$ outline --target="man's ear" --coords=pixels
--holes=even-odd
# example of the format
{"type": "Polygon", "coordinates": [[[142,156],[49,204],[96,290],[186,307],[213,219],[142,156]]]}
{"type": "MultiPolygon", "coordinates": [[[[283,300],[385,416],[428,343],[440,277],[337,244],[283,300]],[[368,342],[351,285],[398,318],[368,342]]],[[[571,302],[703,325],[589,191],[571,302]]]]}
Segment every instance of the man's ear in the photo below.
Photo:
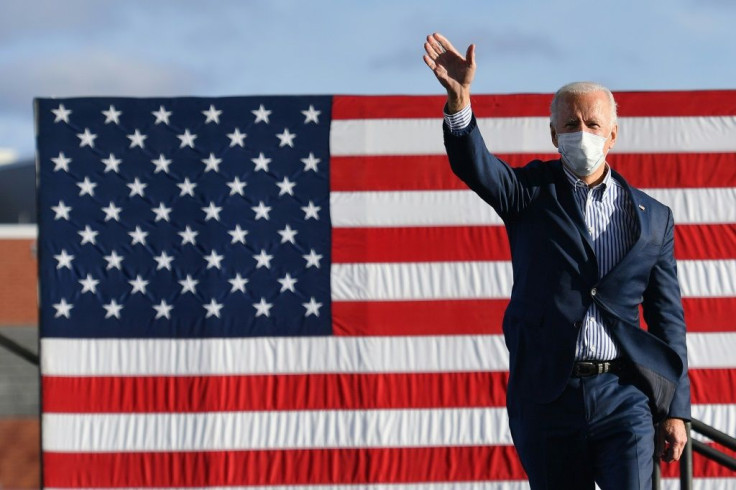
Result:
{"type": "Polygon", "coordinates": [[[553,145],[557,148],[558,147],[558,143],[557,134],[551,122],[550,123],[550,133],[553,145]]]}
{"type": "Polygon", "coordinates": [[[608,149],[609,150],[613,148],[617,140],[618,125],[614,123],[611,133],[611,140],[608,149]]]}

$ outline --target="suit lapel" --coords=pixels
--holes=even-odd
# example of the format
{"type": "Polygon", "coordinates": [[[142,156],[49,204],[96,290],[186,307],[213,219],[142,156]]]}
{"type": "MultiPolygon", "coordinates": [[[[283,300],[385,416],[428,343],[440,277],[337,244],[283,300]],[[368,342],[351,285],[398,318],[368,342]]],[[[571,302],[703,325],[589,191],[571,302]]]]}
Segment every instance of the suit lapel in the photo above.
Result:
{"type": "Polygon", "coordinates": [[[573,195],[573,188],[567,177],[560,161],[558,161],[557,184],[557,189],[558,199],[561,205],[570,217],[586,245],[586,248],[591,257],[595,258],[595,254],[591,238],[586,226],[584,216],[573,195]]]}

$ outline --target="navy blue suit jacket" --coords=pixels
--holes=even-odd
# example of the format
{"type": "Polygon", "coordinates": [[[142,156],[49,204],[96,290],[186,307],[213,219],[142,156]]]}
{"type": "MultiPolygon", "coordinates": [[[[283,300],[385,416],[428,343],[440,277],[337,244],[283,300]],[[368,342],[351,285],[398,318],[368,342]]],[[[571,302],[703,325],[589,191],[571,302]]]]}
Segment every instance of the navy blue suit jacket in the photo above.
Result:
{"type": "Polygon", "coordinates": [[[466,130],[454,134],[444,127],[445,145],[452,169],[467,185],[496,210],[505,223],[511,249],[513,269],[513,289],[503,322],[505,340],[510,353],[509,405],[521,399],[542,403],[551,401],[561,394],[571,374],[580,324],[592,301],[597,304],[621,352],[634,366],[637,382],[648,397],[656,421],[666,416],[690,419],[690,388],[688,376],[684,318],[674,256],[674,225],[671,209],[632,187],[615,170],[612,175],[628,193],[638,217],[639,235],[626,256],[607,274],[599,280],[597,262],[583,216],[573,197],[572,187],[566,177],[560,160],[531,162],[522,168],[512,168],[489,152],[474,119],[466,130]],[[641,329],[639,323],[640,304],[649,330],[641,329]]]}

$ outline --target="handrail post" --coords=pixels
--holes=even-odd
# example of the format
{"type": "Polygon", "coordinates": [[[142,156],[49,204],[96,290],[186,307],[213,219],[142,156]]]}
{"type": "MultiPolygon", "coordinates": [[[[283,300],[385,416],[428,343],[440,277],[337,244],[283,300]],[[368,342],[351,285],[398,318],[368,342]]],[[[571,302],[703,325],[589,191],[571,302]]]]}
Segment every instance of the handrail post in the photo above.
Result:
{"type": "Polygon", "coordinates": [[[660,460],[655,457],[653,461],[652,487],[652,490],[660,490],[661,486],[661,471],[660,460]]]}
{"type": "Polygon", "coordinates": [[[691,422],[685,422],[687,441],[680,459],[680,490],[692,490],[693,486],[693,459],[691,422]]]}

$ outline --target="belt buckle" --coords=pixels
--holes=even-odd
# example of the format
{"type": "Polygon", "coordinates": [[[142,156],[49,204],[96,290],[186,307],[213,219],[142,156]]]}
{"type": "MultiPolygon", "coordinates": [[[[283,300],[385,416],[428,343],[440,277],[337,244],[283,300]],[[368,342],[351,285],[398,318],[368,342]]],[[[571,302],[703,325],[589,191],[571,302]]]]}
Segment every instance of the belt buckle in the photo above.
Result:
{"type": "Polygon", "coordinates": [[[592,362],[580,361],[575,364],[575,374],[579,377],[586,377],[595,375],[599,374],[599,370],[598,365],[592,362]]]}

